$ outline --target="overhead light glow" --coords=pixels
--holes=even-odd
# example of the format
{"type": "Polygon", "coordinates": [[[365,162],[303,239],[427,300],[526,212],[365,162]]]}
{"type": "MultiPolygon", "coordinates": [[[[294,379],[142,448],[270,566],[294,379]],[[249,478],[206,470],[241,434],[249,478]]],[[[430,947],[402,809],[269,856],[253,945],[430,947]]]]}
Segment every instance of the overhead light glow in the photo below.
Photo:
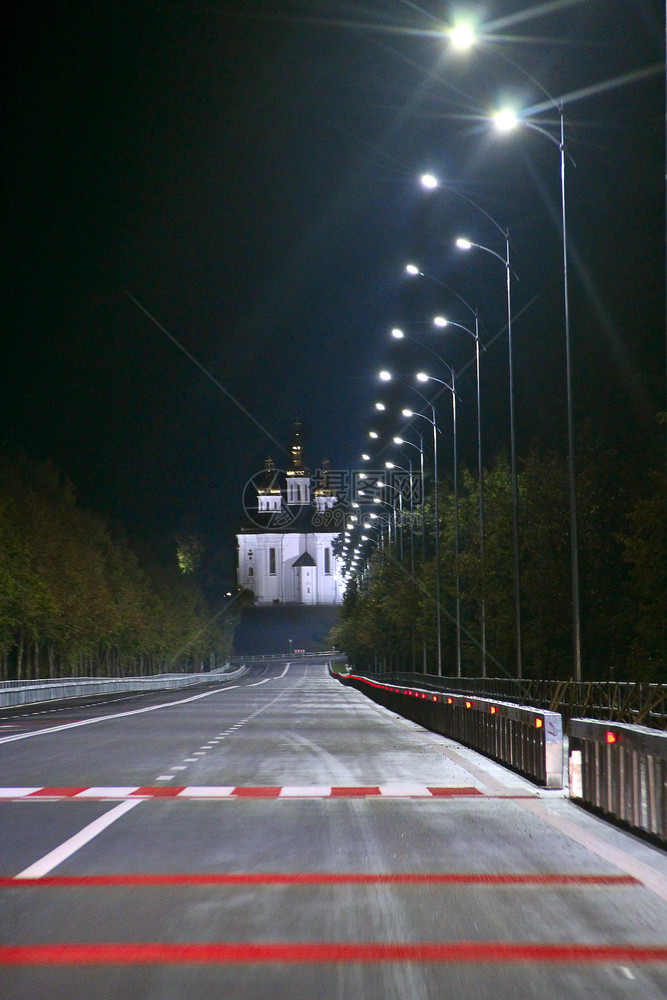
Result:
{"type": "Polygon", "coordinates": [[[433,321],[436,326],[443,328],[448,325],[448,321],[445,317],[441,316],[436,316],[433,321]]]}
{"type": "Polygon", "coordinates": [[[391,332],[392,337],[396,339],[403,339],[405,335],[403,331],[399,328],[394,328],[391,332]]]}
{"type": "Polygon", "coordinates": [[[420,178],[422,186],[428,189],[436,189],[439,185],[438,179],[432,174],[428,173],[424,173],[420,178]]]}
{"type": "Polygon", "coordinates": [[[512,109],[506,108],[500,110],[494,114],[493,119],[496,127],[499,131],[506,132],[511,130],[519,123],[515,113],[512,109]]]}
{"type": "Polygon", "coordinates": [[[449,32],[450,41],[453,47],[459,50],[467,50],[474,44],[475,38],[473,30],[469,24],[461,22],[453,27],[449,32]]]}
{"type": "Polygon", "coordinates": [[[392,379],[391,373],[385,370],[384,370],[379,373],[379,378],[383,381],[388,381],[392,379]]]}
{"type": "Polygon", "coordinates": [[[416,275],[420,273],[418,267],[412,263],[408,263],[405,269],[408,273],[412,275],[416,275]]]}
{"type": "Polygon", "coordinates": [[[472,248],[472,243],[468,240],[461,237],[456,239],[456,245],[459,249],[468,250],[472,248]]]}

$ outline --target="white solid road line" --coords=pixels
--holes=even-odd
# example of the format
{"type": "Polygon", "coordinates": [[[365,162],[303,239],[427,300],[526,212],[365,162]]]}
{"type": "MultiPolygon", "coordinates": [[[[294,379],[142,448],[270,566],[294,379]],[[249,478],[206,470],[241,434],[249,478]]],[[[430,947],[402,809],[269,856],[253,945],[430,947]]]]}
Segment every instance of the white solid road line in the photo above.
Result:
{"type": "Polygon", "coordinates": [[[78,833],[14,877],[17,879],[30,879],[43,877],[96,837],[118,819],[141,802],[142,799],[124,801],[84,828],[78,833]]]}
{"type": "Polygon", "coordinates": [[[234,688],[230,686],[218,689],[191,697],[168,703],[120,713],[116,713],[91,719],[78,721],[31,732],[14,735],[0,738],[0,745],[15,742],[21,740],[49,734],[62,732],[71,729],[95,724],[115,719],[124,718],[155,711],[171,708],[192,702],[234,689],[234,688]]]}

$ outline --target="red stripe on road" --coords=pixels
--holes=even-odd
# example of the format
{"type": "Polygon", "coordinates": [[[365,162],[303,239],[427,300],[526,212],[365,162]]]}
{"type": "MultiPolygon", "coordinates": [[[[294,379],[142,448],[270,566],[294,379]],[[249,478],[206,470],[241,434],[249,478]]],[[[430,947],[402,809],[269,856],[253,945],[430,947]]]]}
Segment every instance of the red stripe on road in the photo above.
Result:
{"type": "Polygon", "coordinates": [[[607,887],[632,886],[641,884],[639,880],[629,875],[613,875],[558,873],[553,874],[531,873],[470,873],[464,872],[438,873],[268,873],[188,873],[51,876],[30,878],[0,877],[0,888],[48,887],[55,888],[83,887],[209,885],[348,885],[405,884],[416,885],[539,886],[584,886],[607,887]]]}
{"type": "Polygon", "coordinates": [[[429,787],[428,789],[434,797],[474,796],[483,795],[477,788],[467,786],[465,787],[454,787],[450,788],[444,787],[429,787]]]}
{"type": "Polygon", "coordinates": [[[355,797],[378,796],[381,794],[379,786],[335,786],[331,788],[331,797],[355,797]]]}
{"type": "Polygon", "coordinates": [[[552,943],[464,942],[385,943],[332,943],[324,942],[300,943],[125,943],[81,944],[72,943],[12,946],[0,946],[0,964],[18,966],[57,965],[207,964],[302,963],[384,963],[407,962],[461,964],[482,963],[537,963],[574,964],[661,963],[667,961],[667,946],[552,943]]]}
{"type": "Polygon", "coordinates": [[[142,797],[175,797],[185,790],[185,786],[161,786],[157,787],[146,786],[137,788],[127,798],[142,797]]]}
{"type": "Polygon", "coordinates": [[[59,798],[70,798],[86,790],[87,785],[80,787],[46,787],[30,793],[27,797],[32,798],[46,797],[59,798]]]}
{"type": "Polygon", "coordinates": [[[250,787],[240,786],[234,788],[233,795],[237,797],[262,798],[277,798],[280,794],[281,790],[281,786],[266,786],[250,787]]]}

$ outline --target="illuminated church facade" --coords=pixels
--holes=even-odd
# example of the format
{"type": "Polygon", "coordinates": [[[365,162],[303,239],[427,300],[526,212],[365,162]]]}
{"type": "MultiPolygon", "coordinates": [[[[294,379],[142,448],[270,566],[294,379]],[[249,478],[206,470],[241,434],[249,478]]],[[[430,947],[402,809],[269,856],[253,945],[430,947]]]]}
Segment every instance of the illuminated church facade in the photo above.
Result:
{"type": "Polygon", "coordinates": [[[293,430],[290,467],[285,470],[277,470],[271,458],[267,458],[264,472],[249,482],[244,499],[247,521],[237,535],[238,549],[238,586],[250,592],[258,606],[282,604],[299,605],[335,605],[341,603],[344,591],[341,560],[333,552],[333,541],[344,529],[344,511],[336,493],[329,485],[329,470],[327,461],[313,478],[304,464],[301,425],[297,422],[293,430]]]}

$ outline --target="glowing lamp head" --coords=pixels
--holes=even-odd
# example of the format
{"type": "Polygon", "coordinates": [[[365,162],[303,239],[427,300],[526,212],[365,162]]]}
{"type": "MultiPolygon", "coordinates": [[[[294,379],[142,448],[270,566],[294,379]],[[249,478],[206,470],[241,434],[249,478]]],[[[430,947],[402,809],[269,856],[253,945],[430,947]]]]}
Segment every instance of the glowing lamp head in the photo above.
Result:
{"type": "Polygon", "coordinates": [[[381,402],[376,402],[375,405],[376,410],[382,412],[386,410],[385,404],[381,402]]]}
{"type": "Polygon", "coordinates": [[[372,460],[370,455],[366,453],[362,453],[361,458],[364,461],[368,461],[372,460]]]}
{"type": "Polygon", "coordinates": [[[395,436],[394,438],[393,436],[393,442],[398,445],[405,443],[403,439],[399,437],[395,436]]]}
{"type": "Polygon", "coordinates": [[[426,173],[421,176],[421,183],[424,188],[431,190],[437,188],[439,185],[438,179],[434,175],[429,173],[426,173]]]}
{"type": "Polygon", "coordinates": [[[430,378],[427,374],[423,372],[419,372],[416,376],[417,380],[421,382],[428,382],[430,378]]]}
{"type": "Polygon", "coordinates": [[[518,120],[516,114],[512,109],[505,108],[498,111],[494,114],[493,119],[496,128],[502,132],[508,132],[515,128],[518,123],[518,120]]]}
{"type": "Polygon", "coordinates": [[[401,412],[404,417],[409,418],[413,416],[413,412],[409,409],[405,408],[401,412]]]}
{"type": "Polygon", "coordinates": [[[384,370],[379,373],[379,378],[383,381],[389,381],[393,378],[392,377],[391,373],[385,370],[384,370]]]}
{"type": "Polygon", "coordinates": [[[471,48],[474,43],[475,39],[474,33],[470,25],[462,22],[457,24],[450,30],[449,35],[450,41],[453,47],[459,50],[463,51],[471,48]]]}
{"type": "Polygon", "coordinates": [[[411,263],[408,263],[405,269],[407,273],[411,275],[415,275],[419,274],[419,268],[415,265],[411,263]]]}
{"type": "Polygon", "coordinates": [[[369,437],[375,440],[377,440],[379,436],[376,431],[369,431],[369,437]]]}
{"type": "Polygon", "coordinates": [[[392,337],[396,339],[403,339],[405,335],[403,331],[399,328],[394,328],[391,332],[392,337]]]}
{"type": "Polygon", "coordinates": [[[435,317],[433,321],[434,325],[440,328],[443,328],[447,326],[449,321],[444,317],[439,315],[435,317]]]}
{"type": "Polygon", "coordinates": [[[471,249],[472,245],[470,241],[465,238],[460,237],[456,239],[456,245],[459,249],[466,250],[471,249]]]}

